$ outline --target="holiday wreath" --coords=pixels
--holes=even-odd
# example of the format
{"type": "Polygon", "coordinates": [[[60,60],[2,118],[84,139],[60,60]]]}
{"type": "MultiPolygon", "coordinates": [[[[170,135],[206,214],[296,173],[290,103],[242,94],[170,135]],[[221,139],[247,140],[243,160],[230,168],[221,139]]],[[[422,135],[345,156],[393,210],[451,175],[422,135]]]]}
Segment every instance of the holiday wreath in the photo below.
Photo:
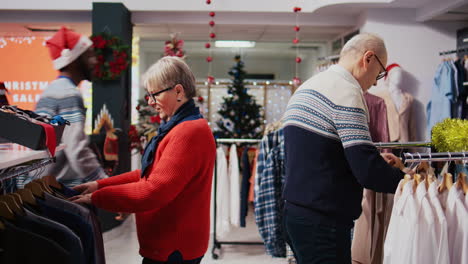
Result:
{"type": "Polygon", "coordinates": [[[94,69],[94,75],[95,79],[100,80],[114,80],[120,77],[124,71],[128,68],[130,61],[128,52],[129,50],[129,46],[124,44],[122,40],[118,36],[113,36],[104,32],[100,32],[102,33],[95,34],[91,36],[92,41],[96,56],[98,61],[94,69]]]}

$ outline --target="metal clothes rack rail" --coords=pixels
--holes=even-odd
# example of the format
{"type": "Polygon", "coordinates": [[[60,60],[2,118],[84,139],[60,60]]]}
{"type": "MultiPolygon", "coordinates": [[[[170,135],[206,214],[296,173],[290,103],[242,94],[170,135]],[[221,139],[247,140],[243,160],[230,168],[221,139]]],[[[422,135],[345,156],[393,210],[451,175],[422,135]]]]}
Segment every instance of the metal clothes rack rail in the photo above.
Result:
{"type": "Polygon", "coordinates": [[[5,169],[5,172],[0,172],[0,181],[4,181],[30,172],[45,166],[51,163],[55,162],[55,158],[49,158],[47,159],[39,160],[24,164],[18,166],[10,169],[5,169]]]}
{"type": "Polygon", "coordinates": [[[457,53],[462,52],[468,52],[468,48],[460,48],[458,49],[445,51],[439,52],[439,56],[448,55],[457,53]]]}
{"type": "Polygon", "coordinates": [[[375,146],[378,148],[396,148],[396,149],[400,148],[419,147],[432,147],[431,142],[421,141],[417,141],[413,142],[407,142],[403,143],[397,142],[378,142],[374,143],[374,147],[375,146]]]}
{"type": "Polygon", "coordinates": [[[468,161],[468,152],[452,152],[430,153],[422,153],[416,152],[418,153],[404,153],[405,163],[412,163],[428,161],[428,162],[453,161],[468,161]]]}
{"type": "MultiPolygon", "coordinates": [[[[263,245],[263,242],[258,242],[236,241],[219,241],[217,238],[217,162],[215,162],[214,179],[214,207],[213,232],[213,236],[212,259],[218,259],[219,255],[215,253],[215,249],[221,249],[222,244],[227,245],[263,245]]],[[[259,139],[240,139],[224,138],[216,139],[216,146],[219,143],[243,143],[256,144],[262,141],[259,139]]]]}

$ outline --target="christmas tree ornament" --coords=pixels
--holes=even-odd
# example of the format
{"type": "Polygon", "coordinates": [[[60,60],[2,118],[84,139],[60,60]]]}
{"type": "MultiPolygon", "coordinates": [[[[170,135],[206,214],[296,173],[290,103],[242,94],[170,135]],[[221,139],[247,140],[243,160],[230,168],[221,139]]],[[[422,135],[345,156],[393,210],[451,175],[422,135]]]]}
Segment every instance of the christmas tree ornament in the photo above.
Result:
{"type": "Polygon", "coordinates": [[[209,49],[210,47],[211,49],[211,44],[210,43],[206,43],[205,46],[205,48],[209,49]]]}
{"type": "Polygon", "coordinates": [[[216,38],[216,34],[214,33],[210,33],[209,36],[211,38],[216,38]]]}
{"type": "Polygon", "coordinates": [[[299,7],[294,7],[293,11],[296,13],[301,11],[302,9],[299,7]]]}
{"type": "Polygon", "coordinates": [[[299,32],[300,31],[300,27],[298,26],[294,26],[294,30],[295,32],[299,32]]]}
{"type": "Polygon", "coordinates": [[[211,4],[211,0],[206,0],[206,4],[209,4],[207,5],[211,4]]]}
{"type": "Polygon", "coordinates": [[[294,44],[298,44],[299,43],[299,39],[298,38],[294,38],[293,41],[294,44]]]}
{"type": "Polygon", "coordinates": [[[303,60],[299,57],[296,57],[296,63],[301,63],[302,61],[303,60]]]}
{"type": "Polygon", "coordinates": [[[297,77],[294,77],[292,81],[294,82],[292,83],[296,86],[299,86],[301,83],[302,82],[300,78],[296,76],[297,77]]]}
{"type": "Polygon", "coordinates": [[[216,79],[212,76],[208,76],[207,78],[207,82],[210,84],[213,84],[215,80],[216,79]]]}
{"type": "Polygon", "coordinates": [[[435,125],[432,129],[432,144],[438,152],[459,152],[468,151],[468,120],[456,119],[449,119],[449,118],[435,125]]]}
{"type": "Polygon", "coordinates": [[[206,59],[207,62],[211,62],[213,60],[211,56],[208,56],[206,59]]]}
{"type": "Polygon", "coordinates": [[[211,11],[210,13],[209,11],[209,16],[211,17],[215,17],[215,12],[211,11]]]}
{"type": "Polygon", "coordinates": [[[212,19],[210,22],[209,20],[209,24],[212,28],[215,24],[215,23],[212,19]]]}

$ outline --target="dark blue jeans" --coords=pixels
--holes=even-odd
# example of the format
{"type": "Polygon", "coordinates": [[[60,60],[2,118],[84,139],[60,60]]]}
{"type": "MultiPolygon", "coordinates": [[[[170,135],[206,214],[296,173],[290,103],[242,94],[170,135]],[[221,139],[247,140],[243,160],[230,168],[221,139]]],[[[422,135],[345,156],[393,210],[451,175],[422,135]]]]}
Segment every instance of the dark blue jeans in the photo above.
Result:
{"type": "Polygon", "coordinates": [[[285,208],[283,221],[284,223],[286,240],[293,251],[298,264],[351,264],[351,248],[350,227],[332,223],[332,224],[314,219],[307,215],[303,215],[285,208]]]}

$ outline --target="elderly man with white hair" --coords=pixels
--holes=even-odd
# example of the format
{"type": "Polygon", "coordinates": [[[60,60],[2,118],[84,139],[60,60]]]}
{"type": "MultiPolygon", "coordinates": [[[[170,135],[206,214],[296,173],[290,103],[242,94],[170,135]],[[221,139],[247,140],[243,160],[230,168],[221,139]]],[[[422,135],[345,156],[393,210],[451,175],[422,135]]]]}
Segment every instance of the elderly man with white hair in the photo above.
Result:
{"type": "Polygon", "coordinates": [[[283,196],[285,200],[284,222],[285,234],[299,264],[309,263],[351,263],[351,244],[350,231],[353,225],[353,221],[359,217],[362,210],[361,205],[363,187],[377,192],[394,193],[400,181],[409,170],[404,167],[400,159],[392,154],[380,154],[372,143],[368,126],[368,112],[363,93],[386,75],[385,66],[387,62],[387,54],[385,45],[382,39],[372,34],[359,34],[347,42],[342,50],[338,64],[330,67],[327,71],[318,74],[301,85],[290,100],[283,120],[284,124],[286,177],[283,196]]]}

